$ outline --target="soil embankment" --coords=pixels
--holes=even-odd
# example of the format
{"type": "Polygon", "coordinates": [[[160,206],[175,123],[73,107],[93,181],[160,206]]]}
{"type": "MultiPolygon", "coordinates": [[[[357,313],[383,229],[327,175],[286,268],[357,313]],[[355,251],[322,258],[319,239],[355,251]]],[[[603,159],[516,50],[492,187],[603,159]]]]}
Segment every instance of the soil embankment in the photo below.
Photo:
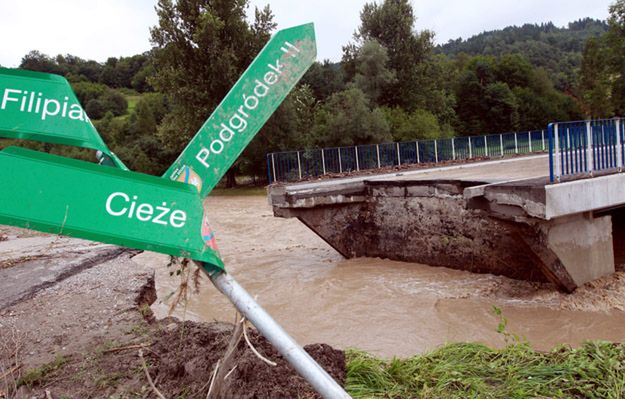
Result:
{"type": "MultiPolygon", "coordinates": [[[[232,324],[184,322],[171,318],[155,321],[150,308],[156,297],[153,269],[133,261],[134,252],[73,239],[51,237],[21,230],[2,227],[1,233],[5,237],[0,248],[4,262],[3,292],[10,288],[12,293],[0,306],[0,398],[44,398],[155,397],[137,351],[143,350],[147,368],[157,388],[167,397],[205,397],[212,372],[217,361],[223,354],[232,332],[232,324]],[[17,254],[21,246],[21,255],[17,258],[10,253],[17,254]],[[31,279],[16,278],[31,274],[31,279]]],[[[256,349],[279,364],[276,368],[268,366],[251,353],[243,340],[239,343],[235,363],[237,367],[227,378],[224,389],[232,398],[314,397],[314,393],[302,378],[297,375],[263,338],[251,330],[250,338],[256,349]]],[[[344,381],[345,358],[343,353],[326,345],[312,345],[306,348],[337,380],[344,381]]]]}

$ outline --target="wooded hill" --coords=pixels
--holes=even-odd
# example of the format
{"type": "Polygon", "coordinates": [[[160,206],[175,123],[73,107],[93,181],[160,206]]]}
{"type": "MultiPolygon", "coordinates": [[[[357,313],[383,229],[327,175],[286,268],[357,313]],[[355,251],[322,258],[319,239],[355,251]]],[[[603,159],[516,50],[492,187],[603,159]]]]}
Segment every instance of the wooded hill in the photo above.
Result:
{"type": "Polygon", "coordinates": [[[462,53],[469,55],[488,55],[498,57],[507,54],[520,54],[535,66],[544,68],[548,73],[556,88],[566,90],[575,87],[577,72],[581,66],[582,54],[586,43],[589,38],[598,38],[608,31],[608,22],[589,18],[585,18],[570,23],[565,27],[557,27],[552,22],[541,24],[525,24],[521,26],[511,26],[503,29],[484,32],[473,36],[465,40],[461,39],[451,40],[443,45],[437,46],[436,51],[449,56],[456,56],[462,53]]]}

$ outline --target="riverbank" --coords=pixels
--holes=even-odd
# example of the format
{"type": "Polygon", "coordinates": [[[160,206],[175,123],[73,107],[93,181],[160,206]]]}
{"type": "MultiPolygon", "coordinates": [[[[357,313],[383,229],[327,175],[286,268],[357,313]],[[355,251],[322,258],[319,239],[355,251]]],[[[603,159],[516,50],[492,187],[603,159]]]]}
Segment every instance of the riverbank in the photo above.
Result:
{"type": "MultiPolygon", "coordinates": [[[[155,387],[167,397],[205,397],[215,364],[223,355],[232,334],[232,325],[222,322],[200,323],[170,318],[155,320],[150,306],[156,299],[153,267],[134,261],[137,252],[124,250],[112,258],[98,255],[121,249],[68,238],[60,238],[2,226],[0,231],[5,239],[0,247],[3,262],[1,286],[4,292],[11,288],[13,294],[0,304],[0,398],[125,398],[156,397],[145,372],[150,374],[155,387]],[[20,276],[39,274],[39,284],[20,276]]],[[[314,397],[314,393],[303,379],[296,374],[265,340],[250,328],[249,333],[251,344],[266,357],[278,363],[276,367],[267,366],[249,350],[244,341],[239,343],[235,359],[236,368],[227,379],[222,389],[234,398],[297,397],[314,397]]],[[[310,345],[305,348],[339,381],[344,381],[345,366],[344,353],[325,345],[310,345]]]]}

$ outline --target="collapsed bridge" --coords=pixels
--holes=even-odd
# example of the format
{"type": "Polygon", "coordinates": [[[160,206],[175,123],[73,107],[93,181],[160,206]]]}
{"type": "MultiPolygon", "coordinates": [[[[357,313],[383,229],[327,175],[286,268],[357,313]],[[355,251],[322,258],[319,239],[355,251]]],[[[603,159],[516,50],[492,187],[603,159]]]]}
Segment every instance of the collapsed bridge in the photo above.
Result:
{"type": "Polygon", "coordinates": [[[378,257],[508,276],[513,278],[552,282],[565,291],[570,292],[587,282],[612,273],[625,252],[618,243],[625,233],[625,175],[619,173],[622,167],[623,136],[622,121],[610,121],[574,130],[577,125],[550,125],[551,154],[502,159],[419,170],[270,186],[269,200],[277,217],[296,217],[345,257],[378,257]]]}

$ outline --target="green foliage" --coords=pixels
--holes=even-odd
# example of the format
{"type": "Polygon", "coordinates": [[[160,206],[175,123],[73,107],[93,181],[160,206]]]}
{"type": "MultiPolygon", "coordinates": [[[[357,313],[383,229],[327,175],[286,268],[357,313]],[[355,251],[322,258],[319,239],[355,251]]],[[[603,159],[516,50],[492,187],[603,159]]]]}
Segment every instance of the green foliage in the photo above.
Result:
{"type": "Polygon", "coordinates": [[[152,90],[146,79],[153,69],[149,52],[129,57],[109,58],[104,65],[92,60],[85,60],[73,55],[58,55],[54,58],[35,50],[24,55],[19,68],[62,75],[72,82],[83,82],[100,83],[109,87],[118,88],[132,88],[140,92],[152,90]]]}
{"type": "Polygon", "coordinates": [[[115,116],[120,116],[126,114],[128,107],[128,103],[126,99],[121,93],[102,84],[85,81],[81,81],[72,85],[78,99],[85,108],[85,110],[91,119],[101,119],[107,112],[111,112],[115,116]]]}
{"type": "Polygon", "coordinates": [[[40,367],[28,370],[27,372],[16,381],[16,387],[26,386],[30,388],[44,383],[49,376],[51,374],[61,368],[66,364],[68,360],[61,355],[57,354],[54,361],[43,365],[40,367]]]}
{"type": "Polygon", "coordinates": [[[603,61],[602,50],[598,41],[594,39],[589,39],[584,49],[583,58],[580,75],[580,79],[579,90],[586,115],[593,118],[608,117],[612,116],[612,105],[610,99],[610,84],[608,80],[608,66],[603,61]]]}
{"type": "Polygon", "coordinates": [[[597,341],[584,343],[578,350],[562,346],[545,353],[533,350],[527,343],[517,342],[497,351],[480,344],[468,343],[448,344],[432,352],[403,360],[393,359],[389,361],[381,360],[363,352],[352,350],[347,352],[347,375],[346,390],[355,398],[500,398],[504,399],[513,398],[622,398],[625,394],[625,345],[597,341]]]}
{"type": "Polygon", "coordinates": [[[450,41],[446,44],[438,47],[437,51],[450,56],[456,56],[461,54],[476,55],[486,55],[498,57],[508,54],[518,54],[529,60],[534,67],[540,67],[546,70],[550,79],[559,90],[571,90],[576,84],[576,70],[580,67],[582,57],[581,53],[588,38],[601,36],[607,29],[607,24],[603,21],[586,18],[568,24],[567,28],[558,28],[552,22],[541,24],[525,24],[519,27],[513,26],[502,29],[482,33],[465,40],[460,39],[450,41]]]}
{"type": "Polygon", "coordinates": [[[324,101],[331,95],[345,89],[345,75],[343,67],[341,63],[332,63],[326,59],[323,63],[315,62],[303,77],[301,83],[309,86],[317,101],[324,101]]]}
{"type": "Polygon", "coordinates": [[[71,85],[80,103],[85,105],[92,100],[99,99],[109,88],[102,84],[85,81],[75,83],[71,85]]]}
{"type": "MultiPolygon", "coordinates": [[[[408,0],[386,0],[381,3],[366,3],[361,12],[361,24],[355,36],[356,44],[344,48],[344,62],[355,64],[354,59],[357,59],[360,50],[366,42],[374,39],[388,50],[388,67],[395,73],[397,80],[386,89],[380,104],[392,106],[399,106],[410,111],[423,104],[423,96],[428,95],[419,90],[425,79],[424,64],[431,54],[433,47],[433,33],[429,31],[415,32],[415,18],[412,6],[408,0]]],[[[356,68],[352,68],[353,74],[357,73],[356,68]]],[[[347,75],[350,80],[353,76],[347,75]]]]}
{"type": "Polygon", "coordinates": [[[590,117],[608,117],[625,113],[625,56],[625,4],[625,0],[617,0],[610,8],[610,16],[608,20],[609,31],[601,37],[596,39],[589,39],[584,48],[583,57],[577,90],[579,98],[585,114],[590,117]]]}
{"type": "Polygon", "coordinates": [[[321,105],[315,114],[315,121],[313,131],[317,146],[345,146],[359,144],[377,143],[391,140],[390,129],[383,112],[380,108],[372,108],[369,101],[363,92],[354,85],[343,91],[332,95],[325,104],[321,105]]]}
{"type": "Polygon", "coordinates": [[[240,75],[269,38],[269,34],[275,27],[270,9],[256,10],[256,20],[252,26],[245,19],[246,0],[180,0],[174,3],[170,0],[159,0],[156,10],[159,22],[157,26],[151,29],[155,72],[150,81],[154,87],[167,96],[171,102],[172,112],[167,115],[159,132],[162,140],[174,152],[181,151],[204,121],[227,93],[240,75]]]}
{"type": "Polygon", "coordinates": [[[157,133],[159,126],[170,110],[167,100],[161,93],[149,93],[141,96],[138,100],[134,109],[127,118],[115,118],[112,112],[107,112],[101,120],[95,121],[95,126],[114,152],[133,170],[155,175],[161,175],[173,160],[177,154],[166,150],[167,146],[161,140],[157,133]]]}
{"type": "Polygon", "coordinates": [[[373,39],[364,43],[360,49],[356,61],[356,73],[354,77],[354,82],[357,87],[364,92],[371,102],[376,103],[384,91],[387,91],[389,86],[396,82],[395,73],[387,68],[388,60],[387,50],[377,40],[373,39]]]}
{"type": "Polygon", "coordinates": [[[57,64],[55,60],[47,55],[42,53],[37,50],[31,51],[23,57],[20,64],[20,68],[40,72],[53,73],[58,74],[62,74],[65,72],[63,68],[57,64]]]}
{"type": "Polygon", "coordinates": [[[103,102],[97,99],[91,99],[86,104],[85,110],[91,119],[100,119],[105,115],[107,111],[105,107],[103,102]]]}
{"type": "Polygon", "coordinates": [[[546,125],[551,121],[577,119],[579,112],[572,99],[556,91],[543,70],[535,68],[525,59],[518,55],[506,55],[499,58],[487,56],[477,56],[464,61],[463,69],[456,87],[456,96],[459,100],[456,105],[457,129],[464,134],[483,134],[519,130],[529,130],[546,125]]]}
{"type": "Polygon", "coordinates": [[[441,127],[436,116],[428,111],[420,109],[415,110],[411,113],[408,113],[401,108],[397,107],[391,108],[383,106],[382,110],[389,125],[393,141],[410,141],[418,139],[430,139],[447,137],[451,137],[453,134],[450,127],[441,127]]]}

